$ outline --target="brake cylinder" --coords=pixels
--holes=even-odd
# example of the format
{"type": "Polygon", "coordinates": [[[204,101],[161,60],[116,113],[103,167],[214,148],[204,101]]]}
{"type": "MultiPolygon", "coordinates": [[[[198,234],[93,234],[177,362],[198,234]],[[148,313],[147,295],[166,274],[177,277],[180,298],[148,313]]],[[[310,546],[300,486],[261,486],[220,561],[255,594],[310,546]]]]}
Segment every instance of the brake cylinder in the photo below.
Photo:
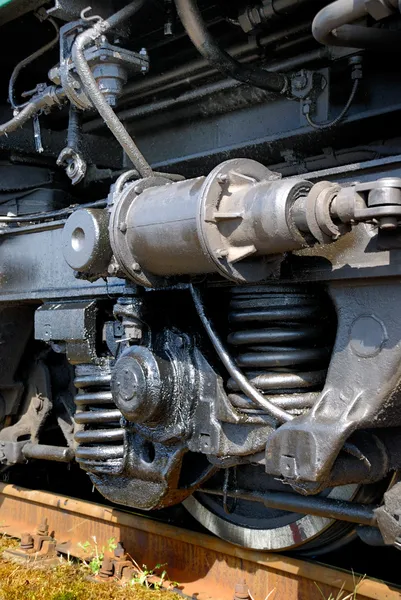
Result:
{"type": "Polygon", "coordinates": [[[104,217],[93,224],[94,214],[89,220],[84,210],[75,213],[65,227],[63,240],[65,260],[76,270],[86,272],[95,265],[107,270],[106,261],[112,252],[119,271],[138,284],[147,287],[163,285],[170,276],[216,274],[235,282],[244,283],[262,281],[269,277],[276,266],[276,258],[285,252],[298,249],[308,244],[307,234],[300,230],[292,214],[293,206],[299,206],[313,188],[310,182],[295,178],[283,179],[256,161],[245,159],[233,159],[220,164],[206,177],[176,182],[156,177],[116,187],[111,197],[110,216],[107,233],[104,217]],[[86,224],[91,226],[86,233],[86,224]]]}
{"type": "Polygon", "coordinates": [[[128,276],[143,285],[154,285],[169,276],[215,273],[234,281],[243,282],[264,280],[271,273],[272,264],[266,257],[301,247],[306,242],[289,218],[289,210],[296,199],[307,194],[311,186],[309,182],[297,180],[284,180],[259,163],[245,158],[225,162],[214,169],[209,176],[146,189],[139,194],[136,184],[128,185],[114,204],[109,227],[111,245],[116,259],[128,276]]]}

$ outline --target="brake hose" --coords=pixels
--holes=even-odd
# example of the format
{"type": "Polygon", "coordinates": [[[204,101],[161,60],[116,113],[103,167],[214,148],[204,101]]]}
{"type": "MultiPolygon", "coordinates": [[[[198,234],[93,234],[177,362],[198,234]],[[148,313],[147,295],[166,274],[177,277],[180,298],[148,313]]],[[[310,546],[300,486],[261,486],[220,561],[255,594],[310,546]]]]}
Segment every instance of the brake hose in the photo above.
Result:
{"type": "Polygon", "coordinates": [[[87,45],[94,41],[109,30],[115,27],[138,11],[146,0],[135,0],[129,4],[106,20],[104,20],[99,17],[86,17],[86,20],[95,20],[97,21],[93,27],[82,32],[76,39],[73,45],[72,54],[73,60],[85,91],[107,126],[120,144],[137,170],[141,177],[150,177],[153,173],[152,169],[127,131],[109,104],[100,90],[85,57],[84,51],[87,45]]]}
{"type": "Polygon", "coordinates": [[[189,37],[202,56],[207,60],[219,71],[243,83],[250,85],[269,91],[280,94],[286,93],[289,87],[289,79],[285,74],[272,72],[242,64],[232,57],[220,47],[208,30],[195,0],[175,0],[178,14],[185,29],[189,37]]]}

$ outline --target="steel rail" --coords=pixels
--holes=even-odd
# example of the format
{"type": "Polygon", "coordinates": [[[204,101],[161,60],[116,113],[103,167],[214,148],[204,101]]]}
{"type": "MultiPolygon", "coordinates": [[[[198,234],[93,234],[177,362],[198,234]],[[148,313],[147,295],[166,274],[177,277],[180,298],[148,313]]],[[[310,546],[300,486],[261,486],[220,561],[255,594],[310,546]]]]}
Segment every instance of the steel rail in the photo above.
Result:
{"type": "MultiPolygon", "coordinates": [[[[281,555],[249,550],[232,545],[220,539],[201,533],[190,531],[110,507],[38,490],[29,490],[9,484],[0,484],[0,532],[18,538],[24,531],[33,531],[38,523],[47,518],[50,528],[58,542],[58,550],[83,559],[83,550],[79,545],[96,536],[98,546],[106,545],[110,537],[122,541],[126,550],[137,562],[152,565],[160,562],[167,563],[169,579],[179,581],[184,596],[196,596],[198,600],[232,600],[235,585],[245,580],[254,598],[265,598],[270,590],[276,589],[276,597],[291,600],[302,598],[313,600],[321,597],[317,584],[327,598],[332,593],[335,597],[342,586],[345,592],[354,591],[356,577],[351,573],[308,561],[296,559],[281,555]]],[[[401,599],[401,590],[391,585],[366,577],[358,589],[358,599],[401,599]]]]}

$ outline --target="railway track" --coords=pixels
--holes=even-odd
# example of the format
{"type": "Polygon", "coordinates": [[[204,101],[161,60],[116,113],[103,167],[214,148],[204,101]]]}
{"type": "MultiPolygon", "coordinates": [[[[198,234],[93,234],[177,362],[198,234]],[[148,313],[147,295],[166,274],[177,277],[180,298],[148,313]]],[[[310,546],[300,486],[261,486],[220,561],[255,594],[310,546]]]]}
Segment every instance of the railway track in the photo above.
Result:
{"type": "MultiPolygon", "coordinates": [[[[0,532],[11,536],[20,537],[24,532],[34,530],[37,523],[46,518],[58,544],[57,549],[82,559],[83,552],[81,544],[95,536],[99,547],[106,544],[111,537],[121,541],[128,553],[141,563],[153,565],[159,562],[167,563],[170,578],[179,582],[184,595],[202,600],[211,599],[232,600],[236,585],[245,581],[254,599],[264,599],[271,590],[276,590],[273,598],[287,600],[310,600],[322,598],[316,584],[327,598],[343,587],[344,591],[353,591],[356,577],[350,572],[339,570],[314,562],[296,559],[280,555],[251,551],[231,545],[219,539],[132,514],[113,508],[52,493],[27,489],[9,484],[0,484],[0,532]]],[[[401,599],[401,588],[366,577],[358,588],[358,599],[401,599]]]]}

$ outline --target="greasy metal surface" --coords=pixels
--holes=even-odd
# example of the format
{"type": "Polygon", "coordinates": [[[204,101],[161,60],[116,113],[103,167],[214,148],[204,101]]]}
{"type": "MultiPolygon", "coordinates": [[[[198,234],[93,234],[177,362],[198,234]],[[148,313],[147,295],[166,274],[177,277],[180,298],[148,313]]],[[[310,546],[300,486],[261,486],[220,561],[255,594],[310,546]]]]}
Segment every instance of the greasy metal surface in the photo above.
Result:
{"type": "MultiPolygon", "coordinates": [[[[321,565],[282,556],[246,550],[226,543],[218,539],[119,511],[115,509],[39,491],[27,490],[10,485],[0,484],[0,530],[6,534],[19,536],[28,527],[46,517],[58,542],[66,542],[65,549],[75,556],[83,553],[75,546],[90,539],[95,534],[99,547],[112,537],[122,541],[127,552],[140,562],[151,565],[159,561],[161,556],[168,565],[169,578],[179,581],[185,594],[191,596],[195,594],[198,600],[231,600],[236,584],[245,580],[254,598],[265,598],[269,591],[276,589],[275,598],[289,600],[317,600],[322,597],[315,584],[317,582],[325,596],[336,594],[344,583],[344,591],[351,591],[355,588],[352,574],[321,565]]],[[[401,591],[390,585],[367,578],[360,586],[358,600],[370,599],[385,600],[401,598],[401,591]]]]}

